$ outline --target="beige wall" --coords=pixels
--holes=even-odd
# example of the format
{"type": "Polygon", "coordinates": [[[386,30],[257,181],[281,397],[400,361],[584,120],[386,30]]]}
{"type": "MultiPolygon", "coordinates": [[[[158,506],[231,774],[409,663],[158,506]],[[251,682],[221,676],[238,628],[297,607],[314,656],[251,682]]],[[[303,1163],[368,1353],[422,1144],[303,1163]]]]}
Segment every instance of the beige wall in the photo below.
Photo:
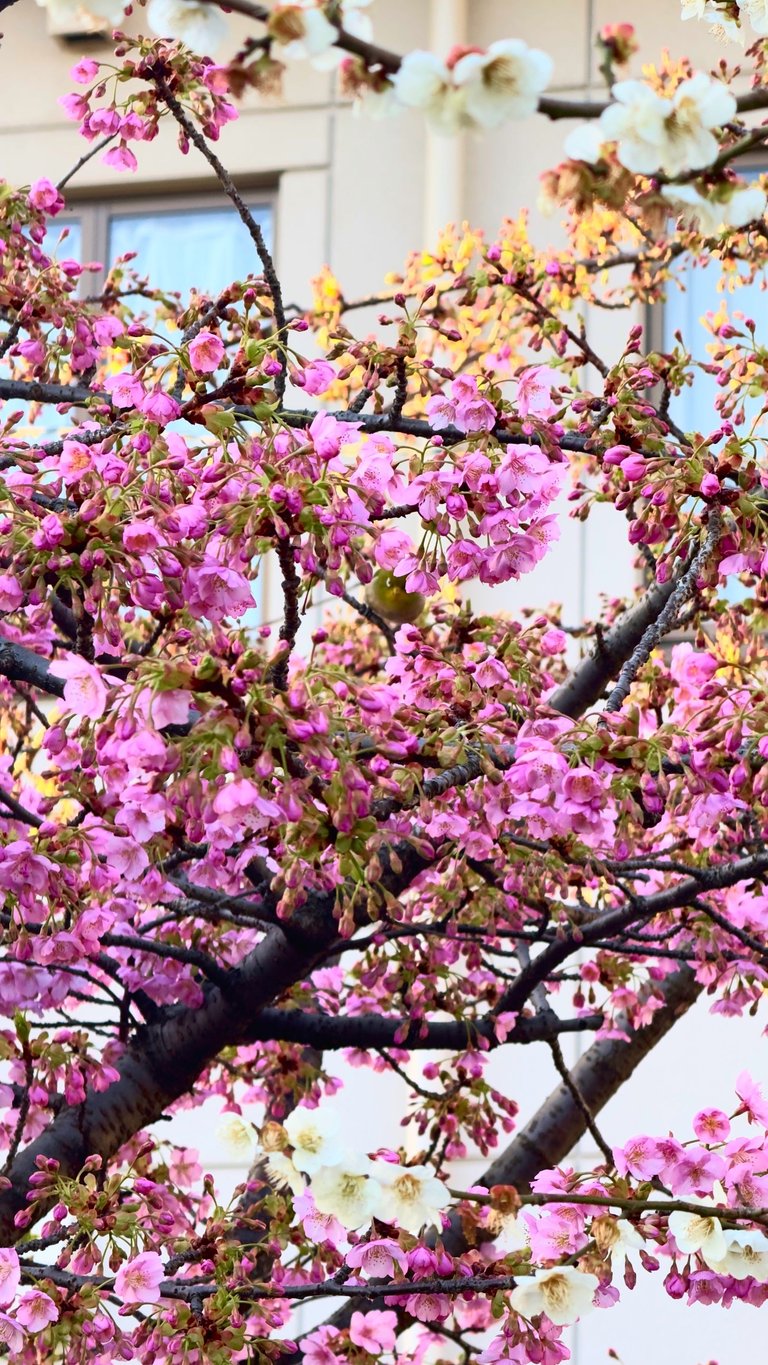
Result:
{"type": "MultiPolygon", "coordinates": [[[[238,122],[224,130],[221,157],[241,182],[277,185],[277,256],[287,298],[306,300],[308,278],[328,260],[350,295],[377,289],[386,271],[397,268],[409,250],[424,245],[444,217],[465,218],[492,233],[502,218],[536,201],[539,174],[559,160],[567,126],[536,119],[483,136],[445,141],[428,136],[417,113],[380,123],[357,118],[350,108],[334,103],[332,79],[302,64],[290,72],[282,103],[251,101],[238,122]]],[[[557,89],[599,93],[591,35],[599,23],[628,19],[636,24],[646,61],[657,57],[663,45],[710,68],[722,53],[717,42],[700,23],[681,24],[676,0],[433,0],[377,0],[372,9],[378,40],[401,50],[427,45],[454,24],[459,37],[464,10],[465,38],[480,45],[502,36],[520,36],[553,54],[557,89]]],[[[5,38],[0,47],[0,176],[23,184],[39,175],[60,176],[81,154],[84,146],[56,103],[79,50],[47,35],[44,13],[30,0],[22,0],[1,15],[5,38]]],[[[685,1125],[699,1106],[720,1100],[726,1109],[732,1082],[743,1064],[765,1076],[764,1047],[755,1022],[710,1021],[702,1006],[656,1051],[632,1092],[614,1100],[602,1123],[609,1140],[617,1143],[643,1128],[659,1132],[676,1123],[685,1125]]],[[[601,1365],[613,1345],[625,1365],[703,1365],[714,1358],[722,1365],[739,1365],[758,1328],[752,1310],[687,1309],[666,1298],[657,1278],[644,1277],[618,1310],[592,1314],[575,1333],[576,1365],[601,1365]]],[[[561,600],[568,623],[597,611],[600,592],[622,593],[634,580],[621,517],[605,508],[587,527],[565,520],[561,543],[523,584],[471,595],[476,602],[512,610],[524,603],[561,600]]],[[[77,192],[93,195],[202,187],[207,178],[194,153],[181,160],[169,135],[139,149],[140,172],[130,179],[92,161],[77,178],[77,192]]],[[[372,1085],[366,1072],[353,1072],[340,1107],[363,1147],[396,1139],[404,1091],[396,1078],[372,1085]]],[[[492,1070],[500,1089],[521,1099],[524,1118],[556,1081],[545,1047],[497,1053],[492,1070]]],[[[617,347],[634,318],[598,313],[588,317],[589,336],[596,349],[617,347]]],[[[196,1119],[176,1125],[202,1152],[205,1164],[225,1173],[213,1129],[196,1119]]],[[[534,207],[531,220],[537,240],[545,242],[558,232],[557,221],[542,220],[534,207]]],[[[233,38],[248,32],[247,24],[231,19],[233,38]]]]}

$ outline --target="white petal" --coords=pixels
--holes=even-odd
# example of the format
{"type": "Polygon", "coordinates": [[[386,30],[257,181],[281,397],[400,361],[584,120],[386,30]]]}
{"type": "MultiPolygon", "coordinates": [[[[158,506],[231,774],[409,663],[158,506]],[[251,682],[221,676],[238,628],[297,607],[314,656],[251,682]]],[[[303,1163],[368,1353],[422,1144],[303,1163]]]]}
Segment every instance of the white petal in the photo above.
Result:
{"type": "Polygon", "coordinates": [[[444,87],[450,85],[451,77],[445,64],[433,54],[425,51],[417,50],[407,54],[394,78],[393,82],[399,101],[410,107],[425,108],[439,96],[444,87]]]}
{"type": "Polygon", "coordinates": [[[565,141],[564,148],[567,156],[573,159],[590,163],[596,162],[600,159],[604,142],[600,125],[594,122],[590,122],[580,126],[570,132],[565,141]]]}
{"type": "Polygon", "coordinates": [[[146,13],[152,31],[161,37],[172,38],[182,42],[197,52],[208,55],[217,48],[227,32],[226,20],[216,6],[191,0],[151,0],[146,13]]]}

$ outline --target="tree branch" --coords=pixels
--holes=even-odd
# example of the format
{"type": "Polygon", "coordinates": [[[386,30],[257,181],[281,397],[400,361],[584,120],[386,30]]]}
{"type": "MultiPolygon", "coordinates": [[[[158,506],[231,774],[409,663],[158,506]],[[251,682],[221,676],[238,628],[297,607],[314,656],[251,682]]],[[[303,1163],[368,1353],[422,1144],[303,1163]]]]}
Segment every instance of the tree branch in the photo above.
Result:
{"type": "MultiPolygon", "coordinates": [[[[247,1042],[277,1040],[312,1045],[325,1051],[345,1048],[377,1049],[394,1046],[410,1050],[468,1050],[476,1047],[480,1039],[492,1047],[499,1046],[494,1019],[428,1022],[370,1014],[335,1016],[295,1009],[264,1009],[256,1017],[247,1031],[247,1042]]],[[[602,1015],[596,1014],[574,1019],[560,1019],[553,1013],[551,1017],[541,1016],[519,1019],[503,1041],[523,1044],[550,1040],[561,1034],[596,1030],[602,1025],[602,1015]]]]}
{"type": "Polygon", "coordinates": [[[548,704],[555,710],[573,719],[581,715],[600,699],[607,684],[631,654],[648,629],[657,621],[679,581],[674,578],[664,584],[654,583],[637,604],[624,614],[610,630],[598,637],[591,654],[578,665],[564,684],[553,693],[548,704]]]}
{"type": "Polygon", "coordinates": [[[606,703],[606,712],[618,712],[629,693],[633,682],[639,670],[647,660],[656,645],[674,625],[681,607],[696,589],[699,576],[703,572],[716,549],[722,530],[722,516],[716,507],[710,513],[709,527],[703,542],[688,569],[675,584],[657,618],[649,624],[622,669],[617,682],[606,703]]]}

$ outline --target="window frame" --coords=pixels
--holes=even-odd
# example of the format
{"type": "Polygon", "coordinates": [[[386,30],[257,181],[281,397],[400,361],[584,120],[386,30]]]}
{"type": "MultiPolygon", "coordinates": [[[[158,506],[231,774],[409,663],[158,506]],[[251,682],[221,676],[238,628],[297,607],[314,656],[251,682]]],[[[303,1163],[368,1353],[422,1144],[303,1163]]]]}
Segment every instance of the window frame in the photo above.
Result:
{"type": "MultiPolygon", "coordinates": [[[[79,223],[81,235],[81,256],[83,262],[101,262],[101,270],[86,275],[88,296],[97,296],[102,292],[112,263],[109,256],[109,228],[111,217],[118,215],[146,215],[211,210],[229,206],[234,214],[238,212],[218,187],[190,190],[183,187],[154,194],[150,188],[137,195],[130,192],[122,194],[90,192],[71,196],[62,217],[79,223]]],[[[255,183],[237,186],[247,207],[267,208],[271,215],[271,255],[276,256],[278,217],[278,188],[273,182],[267,185],[255,183]]],[[[271,619],[269,609],[273,590],[274,569],[266,555],[261,564],[262,584],[258,606],[259,626],[271,619]]],[[[259,260],[254,247],[254,264],[258,273],[259,260]]]]}
{"type": "MultiPolygon", "coordinates": [[[[647,351],[663,352],[667,303],[666,299],[657,303],[648,302],[643,306],[642,317],[647,351]]],[[[747,159],[740,170],[749,181],[759,175],[768,175],[768,159],[764,156],[747,159]]],[[[664,648],[670,649],[674,644],[691,641],[692,637],[690,632],[675,632],[664,638],[664,648]]],[[[648,587],[650,580],[647,570],[641,567],[638,571],[639,586],[648,587]]]]}
{"type": "MultiPolygon", "coordinates": [[[[646,303],[643,307],[643,319],[644,333],[647,343],[647,349],[653,351],[662,351],[664,340],[665,311],[668,304],[664,301],[657,303],[646,303]]],[[[768,157],[763,156],[746,159],[739,169],[744,178],[750,180],[759,175],[768,175],[768,157]]]]}
{"type": "MultiPolygon", "coordinates": [[[[220,190],[213,188],[194,191],[182,189],[152,193],[150,187],[139,195],[91,193],[69,197],[63,218],[79,221],[81,235],[81,253],[84,262],[101,262],[101,270],[87,275],[89,295],[101,293],[111,265],[109,257],[109,227],[111,218],[115,216],[205,211],[230,206],[233,213],[237,212],[220,190]]],[[[276,185],[239,186],[243,199],[248,207],[267,208],[271,215],[272,237],[272,254],[275,255],[278,219],[278,195],[276,185]]],[[[258,262],[254,247],[254,261],[258,262]]]]}

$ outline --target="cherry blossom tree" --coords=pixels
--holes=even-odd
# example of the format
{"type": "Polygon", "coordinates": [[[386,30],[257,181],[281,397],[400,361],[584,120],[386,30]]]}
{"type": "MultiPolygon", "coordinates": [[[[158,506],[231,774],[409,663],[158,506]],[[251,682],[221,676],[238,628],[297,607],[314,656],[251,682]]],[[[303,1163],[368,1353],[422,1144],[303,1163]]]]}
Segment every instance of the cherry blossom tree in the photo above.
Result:
{"type": "MultiPolygon", "coordinates": [[[[227,4],[253,21],[253,38],[232,59],[212,60],[228,21],[214,0],[149,0],[145,38],[116,33],[112,61],[78,60],[62,102],[87,139],[82,161],[57,186],[45,179],[0,193],[0,609],[2,1001],[0,1340],[23,1361],[223,1362],[234,1359],[361,1365],[380,1360],[565,1360],[564,1327],[655,1274],[676,1300],[761,1306],[768,1297],[768,1103],[746,1069],[678,1134],[630,1131],[613,1147],[599,1128],[600,1110],[700,996],[721,1016],[759,1008],[768,962],[766,466],[759,422],[768,404],[767,354],[737,295],[768,263],[764,184],[742,175],[744,158],[768,141],[768,5],[686,1],[682,11],[742,43],[711,73],[673,57],[635,78],[633,29],[617,23],[599,33],[606,99],[576,102],[548,95],[549,57],[503,35],[485,51],[392,53],[377,46],[364,3],[227,4]],[[357,301],[325,270],[307,310],[288,305],[262,233],[214,148],[244,89],[273,90],[286,61],[335,63],[342,90],[370,114],[415,109],[443,133],[524,118],[570,119],[561,163],[546,174],[542,195],[568,222],[566,248],[537,249],[523,219],[502,224],[495,239],[448,229],[429,258],[416,254],[382,295],[357,301]],[[251,235],[252,272],[217,295],[168,296],[119,259],[96,295],[56,226],[70,180],[91,155],[130,173],[163,121],[176,125],[180,153],[206,162],[251,235]],[[603,618],[582,626],[535,599],[517,616],[472,612],[472,584],[503,585],[530,572],[558,537],[563,496],[576,518],[609,504],[646,579],[631,602],[606,595],[603,618]],[[621,354],[599,356],[576,319],[584,301],[619,309],[665,298],[680,258],[731,274],[734,306],[712,318],[709,361],[697,365],[681,341],[662,353],[629,321],[621,354]],[[403,1081],[408,1144],[355,1150],[337,1123],[328,1059],[340,1051],[356,1066],[403,1081]],[[165,1138],[161,1117],[218,1102],[226,1137],[250,1171],[226,1202],[192,1151],[165,1138]],[[545,1043],[562,1082],[526,1125],[487,1074],[495,1051],[545,1043]],[[674,421],[674,401],[702,369],[717,378],[718,396],[693,432],[674,421]],[[255,622],[254,593],[268,559],[278,566],[283,608],[275,629],[255,622]],[[488,1161],[484,1175],[463,1189],[455,1162],[471,1150],[488,1161]],[[294,1310],[308,1299],[325,1306],[325,1321],[301,1334],[294,1310]],[[592,1038],[575,1067],[567,1067],[560,1039],[575,1032],[592,1038]],[[585,1132],[601,1154],[592,1170],[568,1159],[585,1132]],[[318,626],[310,606],[321,592],[337,603],[318,626]],[[357,324],[371,303],[380,314],[373,332],[357,324]]],[[[96,21],[121,23],[118,0],[90,0],[96,21]]]]}

